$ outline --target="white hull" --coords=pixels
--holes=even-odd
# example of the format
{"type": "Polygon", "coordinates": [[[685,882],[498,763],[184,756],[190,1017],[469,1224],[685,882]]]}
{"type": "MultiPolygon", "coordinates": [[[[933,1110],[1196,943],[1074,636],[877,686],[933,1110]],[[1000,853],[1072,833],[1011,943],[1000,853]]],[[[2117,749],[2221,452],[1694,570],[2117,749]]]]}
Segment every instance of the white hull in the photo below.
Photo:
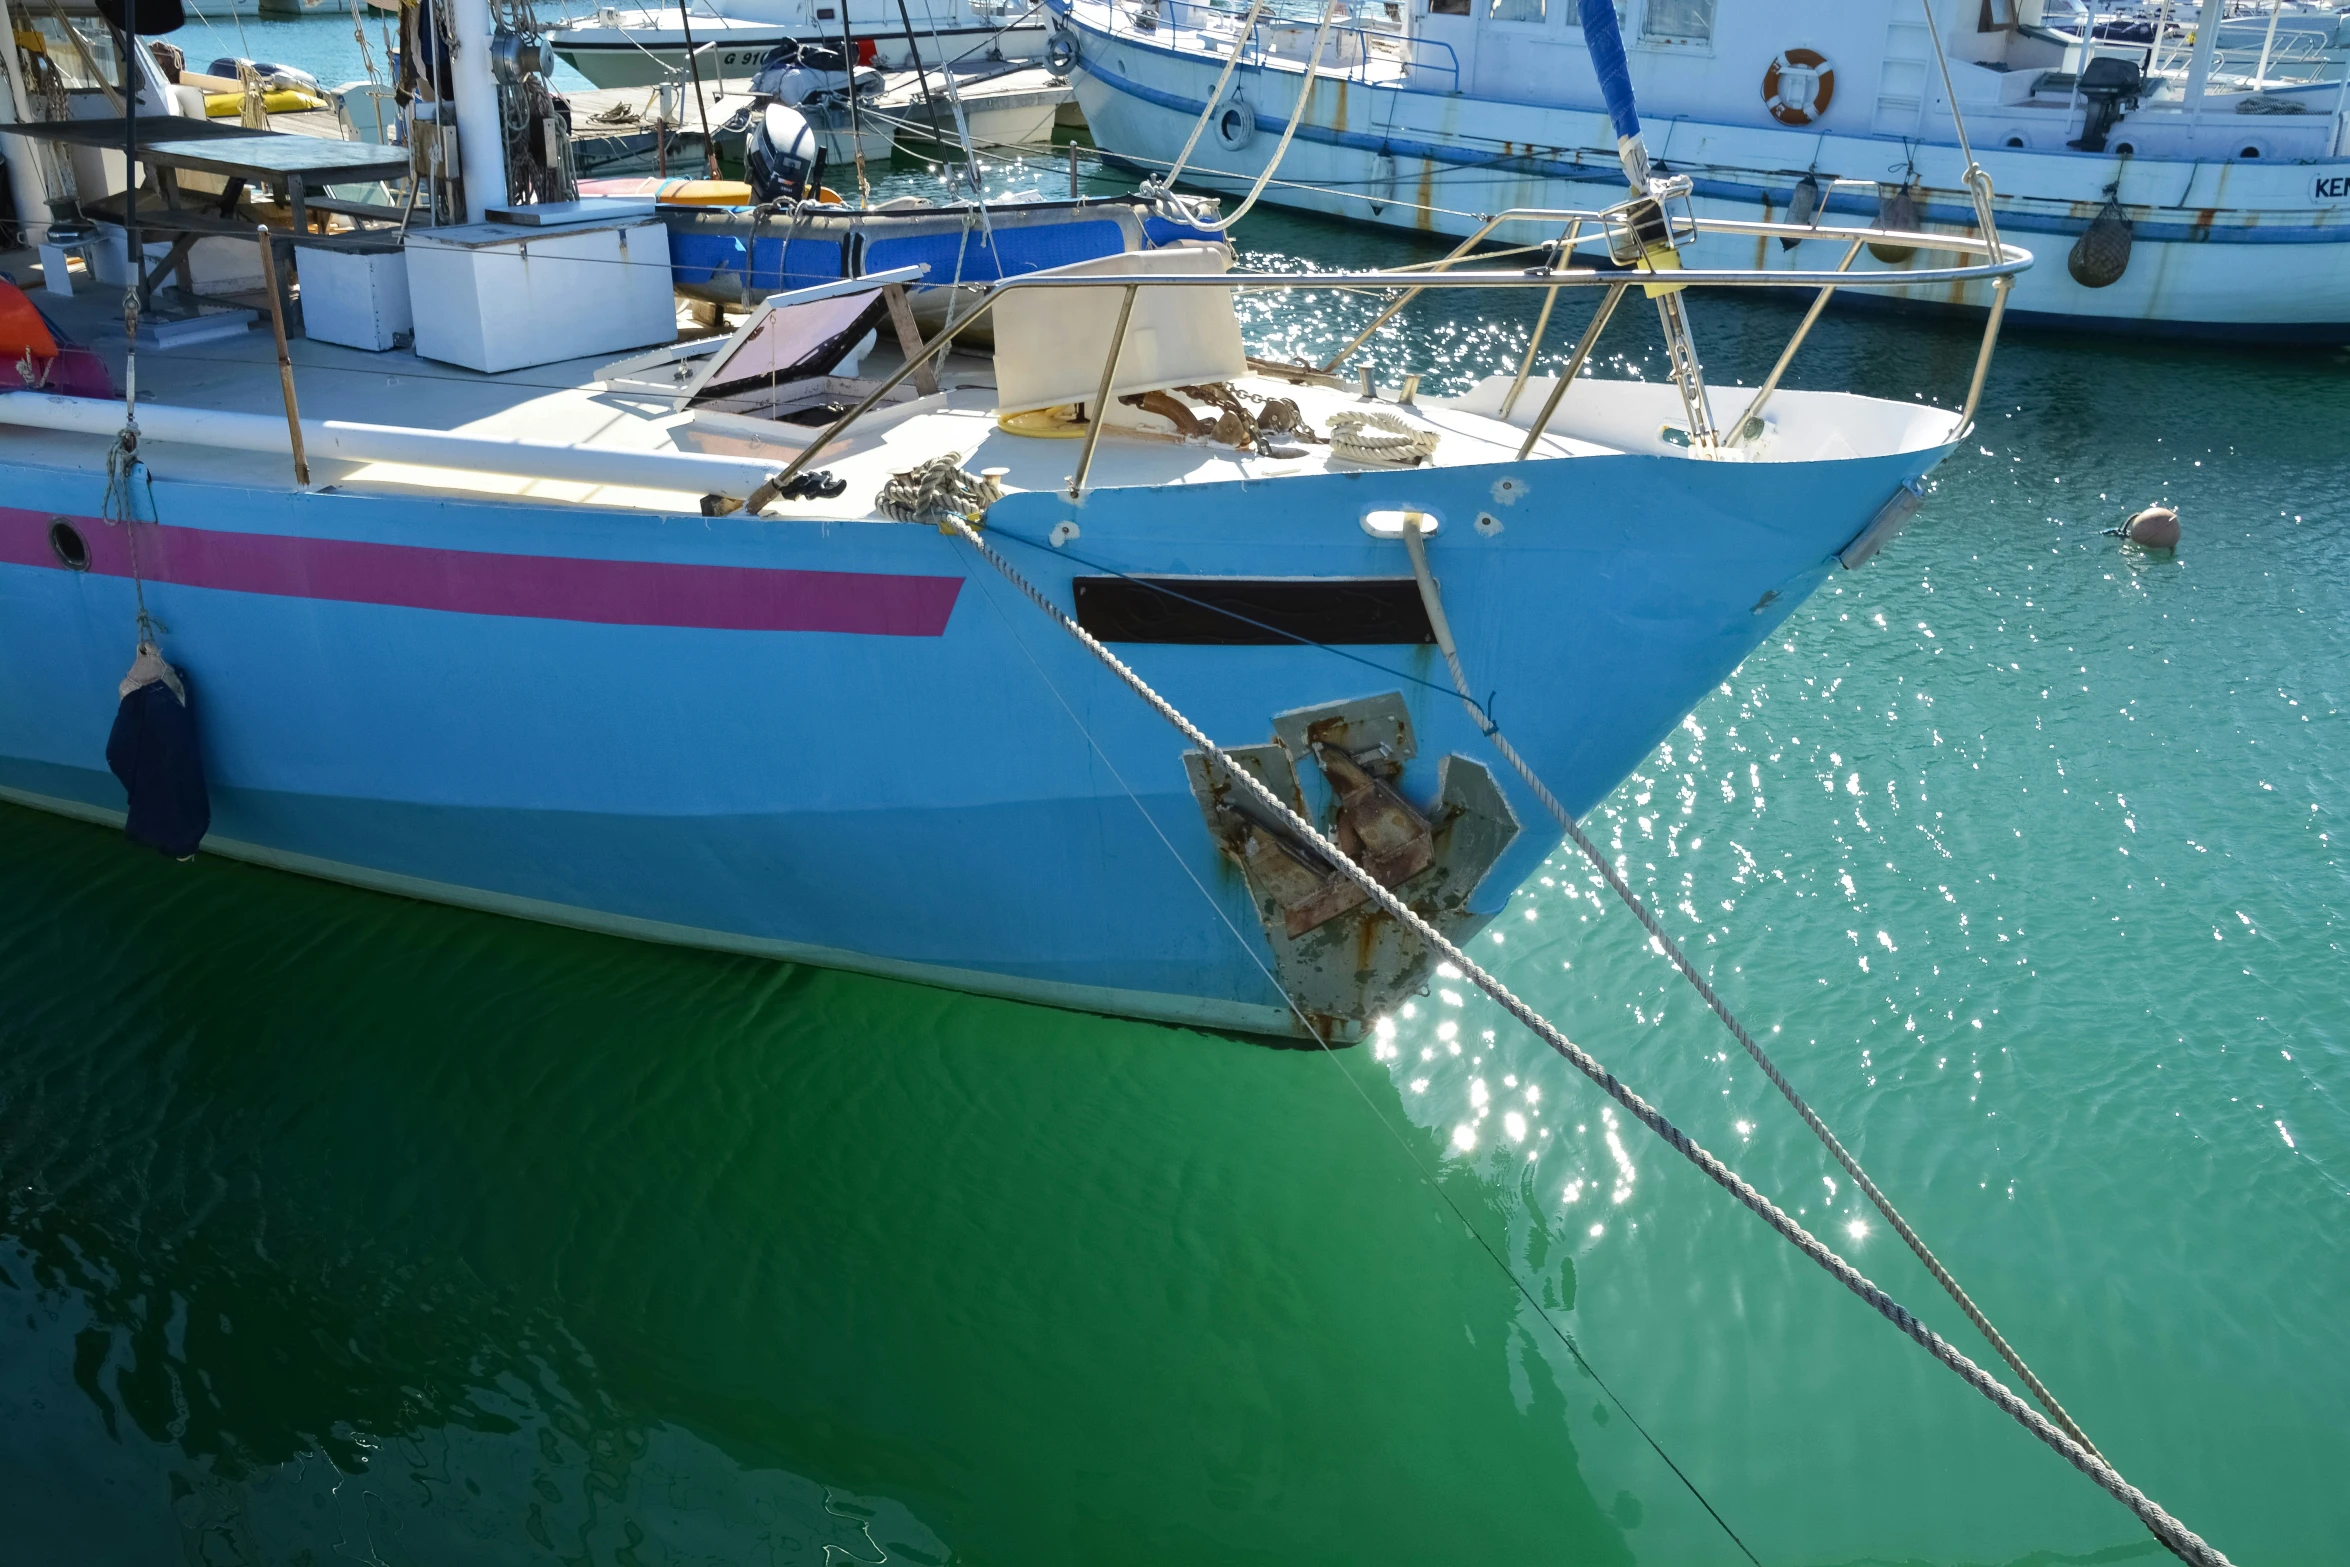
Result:
{"type": "MultiPolygon", "coordinates": [[[[1976,153],[1994,182],[2003,237],[2035,251],[2041,262],[2016,281],[2009,319],[2060,325],[2298,341],[2350,339],[2350,161],[2332,154],[2304,160],[2131,157],[1981,145],[1976,153]],[[2137,231],[2129,266],[2119,282],[2086,289],[2068,274],[2065,257],[2112,185],[2137,231]]],[[[1326,74],[1264,200],[1287,206],[1429,233],[1468,235],[1491,213],[1514,207],[1600,208],[1624,197],[1612,130],[1600,111],[1458,94],[1413,84],[1409,68],[1380,81],[1377,59],[1341,78],[1326,74]]],[[[1700,214],[1732,218],[1782,218],[1806,169],[1855,181],[1831,193],[1828,211],[1839,219],[1875,216],[1878,180],[1905,161],[1902,137],[1664,118],[1649,108],[1649,147],[1668,169],[1693,178],[1700,214]]],[[[1084,0],[1070,13],[1080,44],[1072,80],[1098,146],[1147,168],[1164,168],[1188,138],[1223,63],[1188,33],[1106,31],[1106,8],[1084,0]]],[[[1303,69],[1293,60],[1254,56],[1232,83],[1253,123],[1235,148],[1204,134],[1182,178],[1221,192],[1243,187],[1262,170],[1295,106],[1303,69]]],[[[1960,150],[1910,141],[1926,228],[1972,232],[1960,150]]],[[[1696,264],[1807,268],[1835,265],[1823,246],[1719,241],[1696,264]]],[[[1988,305],[1987,284],[1912,291],[1912,302],[1973,310],[1988,305]]],[[[2200,133],[2278,134],[2261,116],[2200,133]]]]}
{"type": "MultiPolygon", "coordinates": [[[[675,7],[662,11],[603,13],[551,28],[547,40],[557,55],[600,88],[653,87],[672,74],[682,78],[686,71],[686,36],[690,30],[701,77],[706,83],[748,82],[776,46],[797,42],[839,47],[843,33],[838,20],[693,16],[682,27],[675,7]]],[[[1041,21],[1033,15],[1017,21],[965,14],[939,18],[935,28],[925,25],[919,8],[913,11],[916,30],[911,41],[894,14],[865,16],[861,7],[849,22],[852,39],[873,44],[877,62],[887,69],[909,68],[916,53],[932,69],[949,58],[1028,60],[1040,57],[1047,34],[1041,21]]]]}

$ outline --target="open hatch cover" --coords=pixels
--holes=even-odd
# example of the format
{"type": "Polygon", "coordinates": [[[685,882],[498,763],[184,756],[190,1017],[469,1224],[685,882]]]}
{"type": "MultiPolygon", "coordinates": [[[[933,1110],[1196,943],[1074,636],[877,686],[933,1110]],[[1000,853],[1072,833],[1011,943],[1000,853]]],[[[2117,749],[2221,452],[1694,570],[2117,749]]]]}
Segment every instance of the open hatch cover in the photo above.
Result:
{"type": "Polygon", "coordinates": [[[722,341],[679,344],[606,367],[598,376],[613,386],[660,391],[678,397],[680,408],[756,388],[828,375],[886,315],[885,288],[918,280],[927,268],[912,266],[775,295],[761,302],[737,330],[722,341]],[[690,371],[685,367],[692,358],[701,362],[690,371]]]}

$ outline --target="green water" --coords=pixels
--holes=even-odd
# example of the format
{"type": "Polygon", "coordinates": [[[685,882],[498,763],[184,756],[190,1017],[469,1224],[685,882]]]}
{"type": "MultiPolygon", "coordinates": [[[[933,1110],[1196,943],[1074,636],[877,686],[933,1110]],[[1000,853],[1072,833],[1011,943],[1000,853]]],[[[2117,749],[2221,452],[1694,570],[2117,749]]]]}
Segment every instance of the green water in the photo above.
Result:
{"type": "MultiPolygon", "coordinates": [[[[1190,1563],[1735,1562],[1780,1564],[2110,1562],[2160,1555],[2127,1515],[1725,1200],[1460,983],[1441,979],[1372,1045],[1331,1056],[554,930],[317,884],[214,859],[170,866],[100,830],[0,806],[0,1562],[1190,1563]]],[[[2121,1469],[2244,1564],[2350,1560],[2350,1360],[2338,1343],[2350,1273],[2350,1039],[2341,830],[2350,799],[2347,358],[2036,337],[2003,348],[1980,429],[1907,536],[1795,614],[1594,819],[1728,995],[2121,1469]],[[2180,506],[2188,534],[2177,560],[2153,560],[2098,531],[2156,497],[2180,506]]],[[[1515,897],[1479,957],[1971,1353],[1990,1357],[1583,868],[1557,860],[1515,897]]],[[[1969,330],[1831,315],[1795,379],[1950,401],[1973,352],[1969,330]]],[[[1450,383],[1524,337],[1524,319],[1430,302],[1382,339],[1382,359],[1450,383]]],[[[1267,214],[1242,236],[1258,263],[1400,261],[1408,243],[1267,214]]],[[[1793,319],[1783,308],[1700,303],[1713,373],[1754,381],[1793,319]]],[[[1327,297],[1251,333],[1288,352],[1334,341],[1367,306],[1327,297]]],[[[1631,323],[1617,369],[1655,372],[1631,323]]]]}

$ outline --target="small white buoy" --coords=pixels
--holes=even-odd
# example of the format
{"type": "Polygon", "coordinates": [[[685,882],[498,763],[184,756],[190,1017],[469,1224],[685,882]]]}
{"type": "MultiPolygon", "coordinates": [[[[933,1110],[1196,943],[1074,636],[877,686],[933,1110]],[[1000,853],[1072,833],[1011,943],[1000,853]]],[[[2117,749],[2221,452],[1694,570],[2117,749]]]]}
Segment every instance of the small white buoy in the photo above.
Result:
{"type": "Polygon", "coordinates": [[[2121,531],[2124,538],[2150,549],[2175,550],[2181,537],[2176,511],[2160,504],[2144,509],[2132,516],[2121,531]]]}

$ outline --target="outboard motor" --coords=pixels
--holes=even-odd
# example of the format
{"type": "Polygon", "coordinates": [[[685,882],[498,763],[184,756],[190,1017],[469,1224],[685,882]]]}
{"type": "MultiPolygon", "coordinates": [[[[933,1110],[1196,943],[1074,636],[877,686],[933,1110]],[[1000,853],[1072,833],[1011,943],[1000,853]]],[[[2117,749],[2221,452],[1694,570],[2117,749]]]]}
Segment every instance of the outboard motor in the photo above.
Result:
{"type": "Polygon", "coordinates": [[[824,153],[805,117],[795,108],[780,102],[769,102],[753,121],[747,134],[745,150],[746,173],[756,202],[796,201],[819,194],[824,153]]]}
{"type": "MultiPolygon", "coordinates": [[[[765,57],[750,89],[755,97],[771,98],[793,107],[822,96],[843,94],[848,90],[851,78],[849,61],[840,49],[820,43],[787,43],[778,46],[765,57]]],[[[886,85],[879,72],[866,68],[855,72],[858,93],[869,95],[880,93],[886,85]]]]}
{"type": "Polygon", "coordinates": [[[2144,85],[2143,71],[2136,61],[2113,56],[2102,56],[2089,60],[2080,76],[2077,90],[2086,108],[2082,137],[2066,143],[2071,149],[2094,153],[2105,151],[2108,133],[2120,118],[2124,109],[2137,107],[2144,85]]]}

